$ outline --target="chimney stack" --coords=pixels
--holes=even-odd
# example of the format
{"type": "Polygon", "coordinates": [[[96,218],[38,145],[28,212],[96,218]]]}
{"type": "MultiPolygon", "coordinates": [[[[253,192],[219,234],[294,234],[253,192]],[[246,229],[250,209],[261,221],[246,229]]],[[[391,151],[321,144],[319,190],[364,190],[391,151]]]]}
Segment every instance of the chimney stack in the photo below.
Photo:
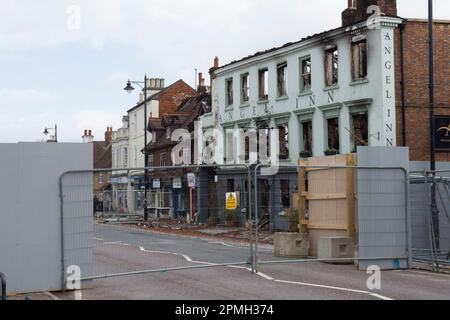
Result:
{"type": "Polygon", "coordinates": [[[113,128],[111,127],[107,127],[107,129],[105,133],[105,141],[108,145],[111,142],[112,138],[112,134],[113,128]]]}
{"type": "Polygon", "coordinates": [[[346,26],[358,23],[363,21],[369,18],[373,13],[373,12],[368,13],[368,8],[373,5],[378,6],[380,10],[381,15],[397,16],[397,0],[348,0],[348,4],[347,8],[342,13],[342,26],[346,26]]]}
{"type": "Polygon", "coordinates": [[[94,139],[93,134],[92,136],[92,131],[90,130],[84,130],[84,135],[82,137],[82,142],[85,143],[93,143],[94,139]]]}
{"type": "Polygon", "coordinates": [[[214,58],[213,67],[209,69],[210,79],[210,85],[212,89],[212,81],[216,78],[215,75],[215,70],[219,68],[219,58],[217,56],[214,58]]]}

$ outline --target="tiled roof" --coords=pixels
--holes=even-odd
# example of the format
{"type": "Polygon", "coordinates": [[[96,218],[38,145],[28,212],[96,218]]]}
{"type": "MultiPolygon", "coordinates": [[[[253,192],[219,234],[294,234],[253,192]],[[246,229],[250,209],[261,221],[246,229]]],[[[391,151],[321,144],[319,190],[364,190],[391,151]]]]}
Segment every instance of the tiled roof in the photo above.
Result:
{"type": "Polygon", "coordinates": [[[112,167],[112,158],[111,145],[108,143],[104,141],[95,141],[93,142],[94,164],[94,169],[107,169],[112,167]]]}

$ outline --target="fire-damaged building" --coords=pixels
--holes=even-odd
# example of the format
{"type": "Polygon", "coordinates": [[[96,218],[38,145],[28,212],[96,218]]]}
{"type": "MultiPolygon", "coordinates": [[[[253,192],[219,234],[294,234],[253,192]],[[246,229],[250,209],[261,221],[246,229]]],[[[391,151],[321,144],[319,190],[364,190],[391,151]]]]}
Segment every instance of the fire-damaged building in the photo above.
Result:
{"type": "MultiPolygon", "coordinates": [[[[224,155],[231,156],[235,164],[248,163],[250,139],[227,139],[227,132],[241,130],[263,130],[267,132],[276,129],[279,134],[271,136],[269,144],[277,146],[280,164],[297,164],[301,159],[331,155],[355,153],[358,146],[385,147],[409,146],[411,160],[427,160],[429,147],[428,104],[428,21],[417,19],[406,19],[398,16],[396,0],[348,0],[348,6],[342,13],[342,26],[320,33],[219,66],[218,59],[210,71],[212,80],[212,111],[201,117],[204,135],[211,128],[222,130],[224,155]]],[[[450,124],[450,107],[449,21],[435,21],[433,25],[435,53],[435,88],[436,128],[443,134],[435,133],[439,143],[438,160],[450,160],[450,139],[444,139],[450,124]]],[[[261,215],[269,216],[271,229],[286,229],[284,214],[290,206],[290,196],[297,188],[297,173],[281,168],[277,175],[258,178],[258,205],[261,215]]],[[[229,170],[228,176],[224,172],[223,183],[229,192],[246,189],[247,183],[247,173],[229,170]]],[[[243,210],[247,205],[245,201],[241,205],[243,210]]]]}

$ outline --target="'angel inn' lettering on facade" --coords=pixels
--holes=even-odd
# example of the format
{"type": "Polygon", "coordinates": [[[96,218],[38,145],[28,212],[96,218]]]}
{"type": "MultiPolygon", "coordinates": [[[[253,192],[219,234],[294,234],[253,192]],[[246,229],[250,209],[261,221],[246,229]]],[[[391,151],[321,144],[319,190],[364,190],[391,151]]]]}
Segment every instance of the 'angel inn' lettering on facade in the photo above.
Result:
{"type": "MultiPolygon", "coordinates": [[[[379,28],[368,28],[364,22],[353,27],[336,29],[302,41],[244,59],[216,69],[213,81],[213,99],[212,114],[207,114],[202,117],[204,130],[215,128],[223,131],[222,140],[216,142],[223,145],[224,151],[231,147],[224,131],[253,128],[263,130],[277,129],[279,134],[270,138],[269,145],[278,139],[281,160],[296,163],[300,157],[354,152],[357,146],[396,146],[394,30],[402,21],[398,18],[381,16],[376,23],[379,28]]],[[[234,150],[241,148],[248,149],[246,141],[239,144],[238,139],[234,139],[234,150]]]]}

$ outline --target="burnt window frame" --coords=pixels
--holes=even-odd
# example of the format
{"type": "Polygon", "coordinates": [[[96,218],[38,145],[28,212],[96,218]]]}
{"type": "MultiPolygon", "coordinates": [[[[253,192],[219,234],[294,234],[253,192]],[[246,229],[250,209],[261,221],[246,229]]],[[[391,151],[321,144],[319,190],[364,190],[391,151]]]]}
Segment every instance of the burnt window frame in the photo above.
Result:
{"type": "Polygon", "coordinates": [[[367,37],[364,35],[359,35],[352,37],[350,45],[350,65],[351,81],[356,82],[363,81],[368,79],[368,60],[369,54],[367,37]],[[357,57],[358,68],[356,69],[355,65],[356,59],[355,55],[356,47],[358,48],[357,57]]]}
{"type": "Polygon", "coordinates": [[[279,160],[284,161],[289,161],[291,156],[290,151],[290,133],[289,118],[284,118],[276,120],[276,129],[278,129],[279,148],[278,150],[279,160]],[[284,140],[283,146],[282,144],[282,132],[280,129],[281,127],[285,127],[284,136],[284,140]],[[286,153],[283,153],[282,150],[284,144],[286,153]]]}
{"type": "Polygon", "coordinates": [[[324,71],[325,87],[327,88],[337,86],[339,83],[339,49],[337,45],[329,45],[324,48],[324,71]],[[328,63],[329,58],[328,58],[331,53],[332,57],[332,79],[331,83],[328,82],[328,78],[327,74],[329,62],[328,63]],[[334,52],[335,54],[336,52],[336,58],[335,56],[334,52]]]}
{"type": "Polygon", "coordinates": [[[300,85],[299,92],[302,93],[308,92],[312,91],[312,63],[311,54],[307,56],[301,57],[299,60],[299,74],[300,72],[299,81],[300,85]],[[308,61],[309,59],[309,67],[310,69],[308,74],[308,72],[305,73],[304,67],[304,63],[308,61]],[[309,74],[309,87],[305,87],[305,76],[307,75],[309,74]]]}
{"type": "Polygon", "coordinates": [[[262,68],[258,70],[258,97],[259,101],[267,101],[269,98],[269,70],[266,66],[266,68],[262,68]]]}
{"type": "Polygon", "coordinates": [[[356,152],[357,146],[370,146],[370,129],[369,116],[369,112],[368,108],[359,108],[355,109],[350,110],[350,123],[351,133],[350,140],[351,152],[356,152]],[[366,145],[360,144],[356,144],[355,141],[361,142],[361,140],[364,140],[364,137],[360,137],[360,139],[356,139],[354,121],[354,117],[357,116],[361,116],[365,114],[367,121],[366,127],[367,131],[367,138],[366,145]]]}
{"type": "Polygon", "coordinates": [[[287,61],[280,63],[276,66],[277,70],[276,74],[277,92],[277,98],[284,98],[288,96],[288,65],[287,61]],[[281,75],[280,71],[284,69],[283,86],[280,85],[280,81],[281,75]]]}
{"type": "Polygon", "coordinates": [[[303,153],[309,152],[313,155],[314,138],[313,131],[314,126],[312,117],[305,117],[307,118],[303,118],[299,119],[300,127],[300,152],[303,153]],[[304,132],[305,134],[305,124],[310,124],[311,137],[310,138],[310,143],[309,150],[306,146],[304,132]]]}
{"type": "Polygon", "coordinates": [[[225,81],[225,97],[226,107],[232,107],[234,103],[234,82],[233,78],[227,78],[225,81]],[[230,90],[231,88],[231,92],[230,90]]]}
{"type": "Polygon", "coordinates": [[[248,72],[246,73],[241,74],[240,79],[240,99],[241,105],[248,105],[250,101],[250,75],[248,72]],[[243,85],[247,84],[246,85],[246,86],[243,85]]]}

